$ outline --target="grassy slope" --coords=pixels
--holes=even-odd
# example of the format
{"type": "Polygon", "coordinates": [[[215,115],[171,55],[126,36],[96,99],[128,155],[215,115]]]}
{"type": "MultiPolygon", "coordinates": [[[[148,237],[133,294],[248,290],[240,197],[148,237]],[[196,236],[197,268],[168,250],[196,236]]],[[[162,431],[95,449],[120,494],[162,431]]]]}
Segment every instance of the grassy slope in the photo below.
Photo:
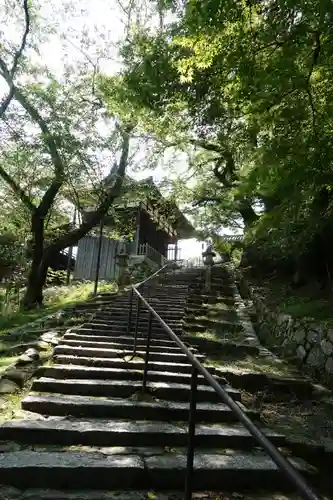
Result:
{"type": "MultiPolygon", "coordinates": [[[[0,319],[0,333],[6,333],[10,330],[23,325],[37,320],[47,315],[54,313],[58,310],[85,300],[92,296],[94,284],[92,283],[84,283],[84,284],[65,286],[52,287],[45,290],[45,306],[33,311],[25,311],[15,310],[7,314],[2,312],[0,319]]],[[[107,284],[99,284],[98,292],[111,291],[115,289],[115,285],[113,283],[107,284]]]]}

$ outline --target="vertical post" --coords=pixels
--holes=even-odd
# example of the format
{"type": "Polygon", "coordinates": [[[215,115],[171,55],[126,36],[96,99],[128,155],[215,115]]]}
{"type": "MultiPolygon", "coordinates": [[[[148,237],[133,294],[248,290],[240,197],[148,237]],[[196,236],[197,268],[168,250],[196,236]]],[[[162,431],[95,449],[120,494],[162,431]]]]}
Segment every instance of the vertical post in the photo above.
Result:
{"type": "Polygon", "coordinates": [[[71,283],[70,282],[71,264],[73,252],[73,248],[71,245],[68,250],[67,268],[66,275],[66,284],[67,286],[71,283]]]}
{"type": "MultiPolygon", "coordinates": [[[[68,250],[67,269],[66,279],[66,283],[67,287],[70,283],[70,280],[71,264],[73,252],[73,246],[70,246],[68,250]]],[[[73,226],[75,229],[76,223],[76,208],[74,209],[73,220],[73,226]]]]}
{"type": "Polygon", "coordinates": [[[102,242],[103,234],[104,218],[102,218],[100,224],[99,236],[98,247],[97,257],[95,278],[94,289],[93,295],[95,296],[97,293],[99,277],[100,266],[101,256],[102,242]]]}
{"type": "Polygon", "coordinates": [[[140,228],[141,210],[141,203],[140,205],[137,212],[136,219],[136,229],[134,241],[134,252],[136,255],[139,254],[139,244],[140,228]]]}
{"type": "Polygon", "coordinates": [[[209,263],[206,267],[205,285],[205,290],[206,292],[210,292],[211,290],[211,281],[212,269],[212,265],[210,264],[209,263]]]}
{"type": "Polygon", "coordinates": [[[175,243],[174,256],[174,260],[177,261],[178,255],[178,241],[177,239],[175,243]]]}
{"type": "Polygon", "coordinates": [[[127,330],[127,336],[130,332],[132,319],[133,303],[133,299],[134,291],[132,286],[130,294],[129,309],[128,321],[127,330]]]}
{"type": "Polygon", "coordinates": [[[146,348],[145,363],[144,367],[143,378],[142,391],[145,392],[146,388],[147,379],[148,367],[150,350],[150,346],[152,329],[152,314],[150,311],[149,314],[148,330],[146,348]]]}
{"type": "Polygon", "coordinates": [[[138,303],[137,301],[136,317],[135,332],[134,341],[133,352],[133,356],[136,354],[137,338],[139,322],[140,315],[141,301],[141,300],[138,296],[137,298],[138,303]]]}
{"type": "Polygon", "coordinates": [[[191,380],[190,405],[189,414],[188,442],[187,457],[187,469],[186,474],[185,493],[184,500],[192,500],[193,484],[193,473],[194,451],[195,428],[196,424],[196,403],[197,395],[198,373],[195,367],[192,365],[191,380]]]}

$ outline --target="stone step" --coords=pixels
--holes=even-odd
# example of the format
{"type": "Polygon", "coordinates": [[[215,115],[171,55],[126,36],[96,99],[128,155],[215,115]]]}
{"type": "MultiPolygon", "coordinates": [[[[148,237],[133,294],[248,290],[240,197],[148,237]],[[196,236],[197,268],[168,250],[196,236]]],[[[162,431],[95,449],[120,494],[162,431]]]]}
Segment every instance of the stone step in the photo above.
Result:
{"type": "MultiPolygon", "coordinates": [[[[162,290],[157,291],[154,289],[139,290],[139,293],[147,300],[152,300],[156,299],[156,301],[165,300],[169,300],[169,299],[173,302],[186,302],[187,298],[188,298],[189,294],[188,292],[184,293],[185,292],[175,292],[174,290],[168,289],[164,287],[164,291],[162,290]]],[[[118,302],[126,301],[130,301],[130,295],[128,294],[126,295],[118,296],[117,301],[118,302]]],[[[137,301],[138,296],[133,294],[133,300],[137,301]]]]}
{"type": "MultiPolygon", "coordinates": [[[[159,314],[166,313],[164,314],[177,315],[182,314],[186,311],[187,307],[177,307],[173,306],[170,310],[164,306],[154,305],[154,310],[159,314]]],[[[116,304],[111,308],[105,308],[104,311],[111,313],[124,313],[128,314],[130,307],[125,304],[116,304]]],[[[140,310],[140,314],[144,314],[149,315],[149,310],[143,307],[140,310]]],[[[132,313],[135,314],[137,308],[136,304],[133,304],[132,313]]]]}
{"type": "Polygon", "coordinates": [[[219,329],[227,332],[240,331],[244,328],[239,321],[229,321],[225,319],[221,319],[217,321],[206,319],[207,320],[195,319],[187,318],[186,325],[183,325],[188,329],[196,329],[197,331],[206,330],[207,327],[216,325],[219,329]]]}
{"type": "MultiPolygon", "coordinates": [[[[160,314],[164,311],[172,310],[174,312],[182,312],[188,307],[187,302],[181,303],[175,303],[166,299],[162,301],[156,301],[152,299],[146,298],[148,304],[156,310],[160,314]]],[[[130,308],[129,303],[125,302],[120,302],[116,304],[109,308],[104,308],[102,309],[110,312],[121,309],[124,311],[128,312],[130,308]]],[[[140,310],[141,312],[146,311],[147,313],[149,309],[141,302],[140,310]]],[[[132,307],[133,313],[137,308],[137,304],[134,302],[132,307]]]]}
{"type": "MultiPolygon", "coordinates": [[[[98,342],[89,340],[89,341],[79,339],[77,340],[68,339],[68,336],[61,341],[58,345],[65,345],[75,347],[79,346],[82,347],[88,347],[108,349],[114,349],[118,350],[129,349],[133,348],[133,338],[132,344],[124,344],[120,342],[98,342]]],[[[172,347],[168,346],[154,345],[150,345],[150,352],[161,352],[174,353],[176,354],[181,353],[180,348],[176,345],[172,347]]],[[[143,339],[143,341],[137,341],[137,350],[141,351],[145,351],[146,347],[147,339],[143,339]]],[[[190,348],[192,352],[195,353],[198,351],[194,348],[190,348]]]]}
{"type": "MultiPolygon", "coordinates": [[[[68,365],[54,365],[50,366],[43,366],[36,371],[36,376],[40,376],[58,379],[69,379],[73,378],[86,379],[94,379],[133,380],[142,380],[143,370],[132,369],[95,367],[68,365]]],[[[155,371],[149,370],[149,380],[157,382],[173,382],[183,384],[190,384],[191,374],[189,373],[178,373],[166,371],[155,371]]],[[[203,377],[204,376],[199,375],[199,385],[209,385],[203,377]]],[[[224,386],[227,382],[225,378],[220,377],[216,377],[220,384],[224,386]]]]}
{"type": "MultiPolygon", "coordinates": [[[[96,313],[93,318],[94,322],[105,322],[109,324],[116,328],[126,326],[127,328],[128,320],[128,316],[124,314],[123,316],[104,315],[99,313],[96,313]]],[[[168,324],[170,328],[181,328],[183,324],[181,319],[177,318],[178,319],[167,320],[169,321],[163,320],[168,324]]],[[[141,327],[148,327],[149,320],[148,316],[144,317],[140,315],[138,325],[141,327]]],[[[154,329],[163,329],[163,327],[154,317],[152,323],[154,329]]],[[[134,326],[136,318],[131,317],[131,322],[132,326],[134,326]]]]}
{"type": "MultiPolygon", "coordinates": [[[[73,395],[68,396],[64,395],[55,395],[49,394],[37,395],[31,394],[24,398],[22,402],[22,409],[43,415],[72,416],[78,417],[128,419],[139,421],[145,420],[174,421],[188,421],[189,411],[189,402],[153,401],[145,401],[126,399],[97,398],[73,395]]],[[[196,422],[218,423],[225,422],[237,422],[237,419],[228,406],[222,403],[197,403],[196,422]]],[[[258,412],[251,410],[247,410],[241,403],[237,403],[247,414],[251,418],[258,418],[258,412]]]]}
{"type": "MultiPolygon", "coordinates": [[[[100,357],[117,358],[127,356],[131,356],[133,352],[132,349],[105,349],[94,347],[96,348],[88,348],[76,346],[75,347],[67,345],[57,345],[54,350],[54,355],[56,356],[60,354],[88,357],[100,357]]],[[[181,352],[177,353],[163,352],[151,352],[149,355],[149,359],[153,361],[180,362],[187,362],[187,356],[181,352]]],[[[145,357],[146,351],[145,349],[141,351],[137,350],[136,355],[140,357],[145,357]]],[[[205,356],[199,354],[195,356],[201,361],[205,360],[205,356]]]]}
{"type": "MultiPolygon", "coordinates": [[[[78,485],[81,489],[88,488],[98,489],[123,488],[126,483],[126,489],[148,488],[153,489],[183,489],[186,475],[186,454],[165,453],[153,456],[143,457],[138,454],[126,455],[110,455],[93,452],[52,452],[48,451],[38,452],[24,450],[0,454],[0,484],[17,486],[18,482],[21,489],[30,487],[39,488],[77,489],[78,485]]],[[[290,488],[290,484],[269,457],[262,454],[253,455],[250,451],[237,454],[209,454],[197,453],[195,457],[193,481],[194,489],[227,490],[237,491],[258,489],[271,491],[275,487],[290,488]]],[[[306,475],[311,474],[304,462],[293,460],[293,464],[306,475]]]]}
{"type": "MultiPolygon", "coordinates": [[[[113,329],[108,325],[102,323],[98,324],[94,323],[84,323],[82,326],[78,327],[71,328],[71,331],[77,332],[84,331],[89,331],[89,334],[106,335],[116,337],[120,337],[129,336],[133,338],[135,334],[135,327],[133,324],[129,332],[127,328],[119,329],[113,329]]],[[[162,331],[158,332],[154,331],[153,334],[153,339],[163,341],[167,341],[171,342],[170,337],[166,331],[165,333],[162,331]]],[[[147,328],[138,328],[138,336],[145,338],[147,337],[147,328]]],[[[178,336],[182,337],[183,332],[176,332],[178,336]]]]}
{"type": "MultiPolygon", "coordinates": [[[[188,440],[188,424],[177,424],[150,421],[134,422],[101,419],[75,420],[61,417],[48,420],[33,421],[29,420],[15,420],[4,423],[0,427],[0,440],[12,441],[29,444],[49,444],[67,446],[79,445],[94,446],[108,446],[149,447],[153,446],[186,447],[188,440]]],[[[207,448],[219,448],[247,449],[257,445],[256,441],[246,429],[239,424],[219,425],[207,425],[198,424],[196,428],[195,445],[207,448]]],[[[285,446],[286,440],[284,436],[266,429],[262,429],[267,437],[277,446],[285,446]]]]}
{"type": "Polygon", "coordinates": [[[280,392],[284,395],[293,393],[302,398],[310,398],[312,394],[313,390],[311,381],[301,376],[293,377],[280,375],[276,375],[268,373],[243,371],[234,371],[225,367],[216,369],[216,373],[220,374],[228,380],[231,385],[237,388],[253,391],[265,388],[269,388],[270,391],[280,393],[280,392]]]}
{"type": "MultiPolygon", "coordinates": [[[[184,309],[187,305],[189,301],[173,299],[171,297],[159,298],[147,297],[146,295],[145,299],[148,303],[150,305],[154,308],[161,308],[170,309],[174,307],[178,309],[184,309]]],[[[125,300],[120,300],[113,305],[118,306],[129,307],[129,301],[125,300]]],[[[147,308],[142,301],[140,306],[143,310],[147,308]]],[[[136,305],[136,301],[133,305],[133,309],[136,305]]]]}
{"type": "MultiPolygon", "coordinates": [[[[34,380],[32,387],[32,391],[62,394],[100,397],[123,398],[128,398],[142,391],[142,381],[125,380],[81,379],[68,379],[63,380],[44,377],[34,380]]],[[[149,380],[149,373],[148,371],[147,392],[155,398],[173,401],[189,401],[190,397],[190,388],[189,384],[182,384],[171,382],[154,382],[149,380]]],[[[197,390],[196,399],[200,402],[217,402],[222,401],[214,390],[209,386],[200,385],[197,390]]],[[[235,400],[240,401],[240,393],[229,386],[224,386],[226,392],[235,400]]]]}
{"type": "MultiPolygon", "coordinates": [[[[97,313],[93,316],[94,320],[104,320],[108,322],[112,322],[114,324],[127,324],[128,322],[129,316],[128,312],[124,311],[120,312],[120,310],[118,314],[101,312],[97,313]]],[[[170,327],[176,326],[182,326],[184,319],[187,316],[184,314],[178,314],[175,316],[168,316],[165,312],[160,312],[159,315],[170,327]]],[[[142,311],[139,315],[139,324],[148,325],[149,315],[142,311]]],[[[134,310],[131,316],[131,324],[135,323],[137,319],[137,315],[134,310]]],[[[153,325],[160,325],[160,323],[153,317],[153,325]]]]}
{"type": "MultiPolygon", "coordinates": [[[[182,320],[186,317],[187,313],[185,307],[169,313],[166,307],[154,308],[155,312],[160,316],[166,321],[178,321],[182,320]]],[[[106,319],[115,319],[119,320],[120,317],[123,320],[128,320],[129,316],[129,309],[125,306],[118,308],[113,308],[109,310],[103,310],[103,317],[106,319]]],[[[149,315],[149,311],[141,308],[139,317],[143,319],[148,319],[149,315]]],[[[133,306],[132,313],[132,320],[137,318],[136,309],[133,306]]]]}
{"type": "MultiPolygon", "coordinates": [[[[176,310],[172,309],[173,310],[168,310],[164,308],[160,307],[158,308],[154,308],[158,314],[164,314],[165,317],[176,318],[184,315],[184,308],[180,308],[176,310]]],[[[103,313],[114,316],[124,315],[128,316],[129,312],[129,308],[125,308],[120,306],[116,306],[109,309],[103,309],[103,313]]],[[[140,308],[140,316],[148,317],[149,313],[148,309],[140,308]]],[[[132,312],[132,316],[136,316],[137,310],[136,305],[133,305],[132,312]]]]}
{"type": "MultiPolygon", "coordinates": [[[[144,360],[142,356],[142,361],[137,360],[140,356],[135,355],[134,361],[126,361],[121,358],[85,357],[83,356],[78,357],[74,355],[55,355],[55,361],[59,364],[85,365],[97,367],[104,367],[128,369],[138,370],[142,371],[144,367],[144,360]]],[[[166,371],[178,373],[191,373],[191,363],[183,363],[156,361],[149,360],[148,369],[154,371],[166,371]]],[[[209,368],[210,372],[214,372],[214,368],[209,368]]]]}
{"type": "MultiPolygon", "coordinates": [[[[91,331],[86,329],[76,329],[74,333],[72,328],[71,331],[63,336],[63,339],[67,340],[82,340],[98,342],[114,342],[118,343],[120,342],[124,345],[128,345],[133,346],[134,336],[128,336],[124,335],[120,336],[104,335],[98,335],[95,329],[91,331]],[[83,334],[79,334],[82,330],[83,334]]],[[[152,338],[151,341],[151,345],[166,347],[178,347],[174,340],[160,340],[152,338]]],[[[137,342],[142,344],[146,344],[147,337],[137,337],[137,342]]]]}
{"type": "MultiPolygon", "coordinates": [[[[91,330],[92,336],[95,332],[99,334],[108,335],[108,333],[110,337],[120,337],[129,336],[134,338],[135,334],[135,328],[134,325],[128,333],[126,329],[120,330],[110,330],[112,331],[106,329],[102,330],[91,330]]],[[[162,332],[158,333],[154,330],[153,332],[152,340],[163,342],[173,342],[167,332],[162,332]]],[[[146,339],[148,333],[147,329],[138,329],[137,336],[146,339]]],[[[186,332],[182,331],[183,332],[176,332],[177,336],[181,339],[183,339],[186,332]]]]}
{"type": "MultiPolygon", "coordinates": [[[[127,322],[125,322],[122,324],[115,324],[111,322],[104,320],[93,319],[92,322],[84,323],[84,327],[87,328],[103,330],[112,331],[118,331],[123,333],[126,332],[128,327],[127,322]]],[[[155,324],[154,327],[154,335],[155,337],[163,335],[168,335],[164,331],[163,327],[155,324]]],[[[148,325],[140,324],[139,329],[140,332],[147,332],[148,325]]],[[[178,327],[173,327],[172,329],[175,333],[179,334],[183,333],[183,329],[178,327]]],[[[135,325],[132,321],[130,332],[135,330],[135,325]]]]}

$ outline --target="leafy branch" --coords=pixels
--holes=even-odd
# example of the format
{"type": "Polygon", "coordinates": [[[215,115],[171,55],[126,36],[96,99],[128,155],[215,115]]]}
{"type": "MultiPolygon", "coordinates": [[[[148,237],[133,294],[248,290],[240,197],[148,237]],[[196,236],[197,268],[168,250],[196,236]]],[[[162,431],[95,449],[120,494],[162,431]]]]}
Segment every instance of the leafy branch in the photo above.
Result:
{"type": "MultiPolygon", "coordinates": [[[[4,115],[11,101],[14,96],[14,79],[17,69],[19,61],[22,55],[26,45],[28,35],[30,28],[30,18],[28,6],[28,0],[23,0],[23,6],[25,18],[25,27],[22,38],[20,46],[14,55],[12,67],[9,71],[10,80],[9,87],[9,91],[7,95],[3,100],[0,105],[0,118],[4,115]]],[[[3,70],[1,63],[0,65],[1,69],[3,70]]],[[[0,58],[0,62],[2,61],[0,58]]]]}

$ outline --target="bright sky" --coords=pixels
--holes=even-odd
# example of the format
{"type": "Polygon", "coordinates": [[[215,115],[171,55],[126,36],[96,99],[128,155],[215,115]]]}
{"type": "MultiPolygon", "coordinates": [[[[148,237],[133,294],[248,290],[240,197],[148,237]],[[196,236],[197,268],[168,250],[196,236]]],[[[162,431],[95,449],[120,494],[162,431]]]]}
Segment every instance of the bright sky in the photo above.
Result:
{"type": "MultiPolygon", "coordinates": [[[[40,59],[50,70],[54,74],[61,79],[65,64],[73,64],[73,72],[81,64],[87,63],[86,53],[94,63],[99,59],[99,67],[102,72],[111,75],[117,73],[120,68],[116,44],[124,36],[125,26],[123,22],[124,16],[116,0],[51,0],[40,0],[40,7],[39,14],[45,21],[45,25],[54,30],[55,34],[47,36],[47,40],[40,47],[40,59]],[[80,47],[84,48],[85,53],[80,52],[80,47]]],[[[202,249],[202,243],[194,240],[182,240],[179,245],[182,259],[201,255],[202,249]]],[[[155,171],[141,171],[137,173],[129,173],[137,178],[153,175],[155,181],[159,181],[166,174],[161,164],[155,171]]],[[[20,32],[15,25],[10,23],[10,27],[5,34],[13,41],[19,39],[20,32]]],[[[176,169],[180,171],[187,169],[186,161],[180,157],[176,169]]],[[[8,88],[0,80],[0,98],[8,88]]],[[[2,7],[0,5],[0,17],[2,7]]],[[[122,0],[124,4],[127,0],[122,0]]]]}

